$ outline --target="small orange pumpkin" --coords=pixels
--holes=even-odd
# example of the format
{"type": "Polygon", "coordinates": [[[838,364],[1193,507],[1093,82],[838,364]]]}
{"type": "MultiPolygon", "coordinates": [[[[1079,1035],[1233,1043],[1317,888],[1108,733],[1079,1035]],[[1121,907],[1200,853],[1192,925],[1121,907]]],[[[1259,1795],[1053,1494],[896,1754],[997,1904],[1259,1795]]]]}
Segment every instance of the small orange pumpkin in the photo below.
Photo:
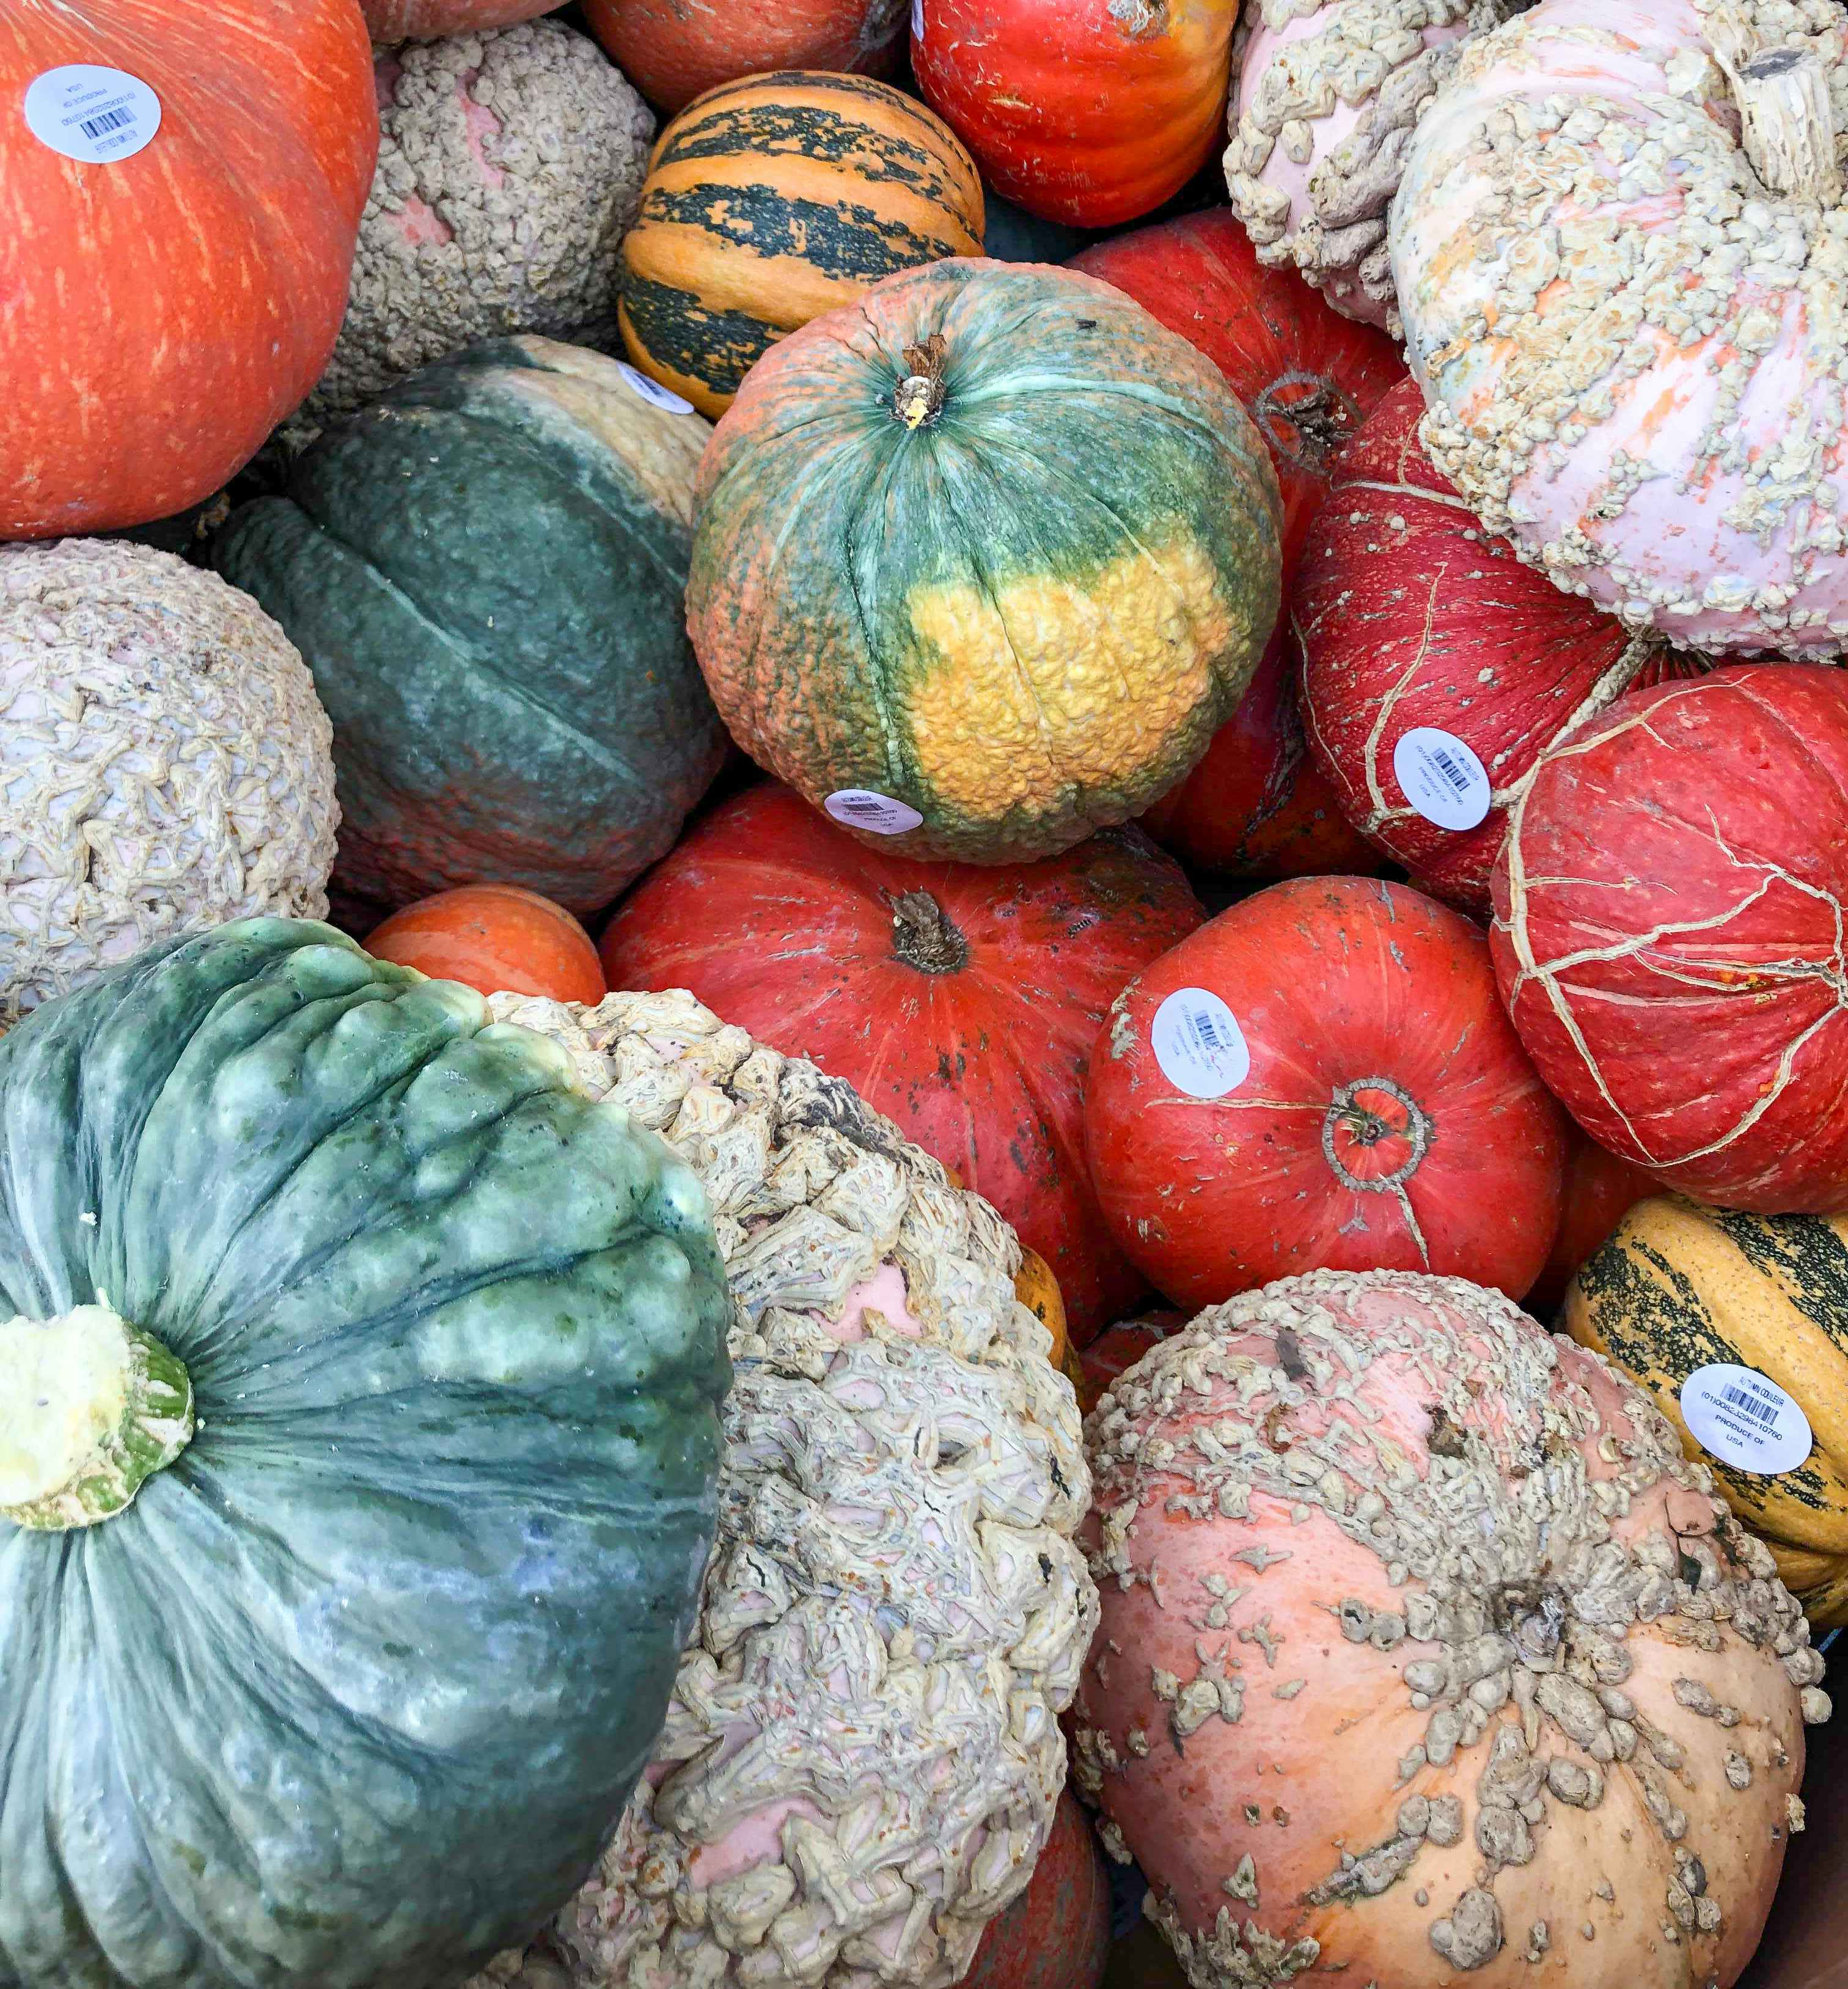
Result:
{"type": "Polygon", "coordinates": [[[391,916],[376,928],[364,943],[373,957],[415,969],[431,977],[459,981],[484,994],[505,991],[595,1004],[608,991],[594,946],[580,922],[555,902],[522,886],[484,883],[434,894],[391,916]]]}

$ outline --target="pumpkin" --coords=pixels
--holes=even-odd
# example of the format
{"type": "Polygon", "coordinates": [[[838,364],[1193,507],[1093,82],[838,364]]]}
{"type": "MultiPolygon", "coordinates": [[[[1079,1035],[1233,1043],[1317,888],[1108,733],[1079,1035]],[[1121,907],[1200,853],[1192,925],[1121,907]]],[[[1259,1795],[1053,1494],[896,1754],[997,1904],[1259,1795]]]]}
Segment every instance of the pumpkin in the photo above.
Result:
{"type": "Polygon", "coordinates": [[[517,886],[490,884],[469,886],[433,896],[395,913],[372,930],[364,944],[371,957],[416,969],[433,978],[457,981],[485,994],[503,991],[594,1002],[608,991],[595,947],[580,923],[555,902],[517,886]]]}
{"type": "Polygon", "coordinates": [[[342,825],[338,875],[351,892],[396,906],[444,889],[486,880],[523,885],[582,913],[606,904],[667,848],[721,762],[723,740],[681,622],[695,473],[706,428],[690,411],[665,409],[616,361],[579,347],[526,337],[487,344],[432,368],[322,437],[292,466],[285,495],[259,499],[236,512],[213,549],[218,570],[264,604],[303,650],[333,723],[342,825]]]}
{"type": "Polygon", "coordinates": [[[1111,1890],[1108,1874],[1085,1811],[1068,1791],[1060,1797],[1052,1830],[1025,1890],[988,1926],[961,1989],[1099,1989],[1110,1947],[1111,1890]]]}
{"type": "Polygon", "coordinates": [[[1149,1877],[1151,1913],[1195,1981],[1280,1984],[1312,1970],[1358,1983],[1530,1984],[1552,1974],[1582,1989],[1701,1982],[1730,1989],[1758,1943],[1800,1804],[1805,1726],[1828,1717],[1822,1661],[1766,1548],[1741,1530],[1643,1392],[1494,1293],[1423,1274],[1321,1272],[1274,1284],[1206,1312],[1119,1381],[1086,1426],[1098,1495],[1085,1535],[1104,1615],[1080,1689],[1076,1772],[1149,1877]]]}
{"type": "Polygon", "coordinates": [[[973,164],[953,133],[925,107],[885,84],[863,76],[780,71],[709,90],[666,127],[652,154],[638,223],[622,242],[621,325],[626,351],[641,369],[714,418],[729,406],[746,372],[773,343],[816,317],[855,300],[880,278],[945,257],[979,253],[984,223],[981,185],[973,164]]]}
{"type": "Polygon", "coordinates": [[[712,1222],[691,1172],[655,1137],[573,1089],[567,1056],[541,1037],[489,1023],[479,996],[370,959],[329,927],[266,918],[161,946],[30,1017],[0,1043],[0,1360],[15,1391],[0,1439],[0,1980],[15,1985],[446,1984],[543,1923],[591,1869],[658,1732],[715,1526],[726,1304],[712,1222]]]}
{"type": "Polygon", "coordinates": [[[1741,7],[1712,0],[1636,0],[1613,14],[1592,0],[1547,0],[1469,45],[1413,134],[1393,213],[1389,249],[1413,364],[1431,405],[1424,437],[1435,463],[1484,521],[1564,587],[1679,645],[1825,658],[1848,645],[1848,485],[1843,446],[1841,284],[1848,238],[1838,135],[1848,129],[1848,14],[1836,0],[1741,7]]]}
{"type": "MultiPolygon", "coordinates": [[[[1047,1357],[1049,1364],[1067,1377],[1082,1403],[1082,1371],[1077,1350],[1070,1340],[1069,1324],[1058,1283],[1043,1257],[1023,1246],[1021,1265],[1014,1280],[1016,1298],[1047,1330],[1051,1344],[1047,1357]]],[[[960,1185],[960,1179],[953,1170],[945,1170],[953,1185],[960,1185]]]]}
{"type": "Polygon", "coordinates": [[[930,865],[864,846],[786,788],[765,784],[735,798],[706,817],[618,910],[601,942],[604,974],[616,988],[685,988],[784,1053],[805,1055],[854,1089],[993,1204],[1050,1266],[1081,1344],[1143,1289],[1098,1213],[1083,1158],[1082,1092],[1095,1035],[1109,1003],[1128,979],[1199,925],[1203,915],[1178,868],[1133,830],[1109,831],[1064,856],[1027,866],[930,865]]]}
{"type": "Polygon", "coordinates": [[[1159,1308],[1111,1326],[1084,1349],[1081,1357],[1081,1381],[1078,1394],[1081,1411],[1088,1416],[1115,1381],[1141,1359],[1154,1344],[1180,1330],[1186,1323],[1186,1315],[1170,1308],[1159,1308]]]}
{"type": "Polygon", "coordinates": [[[1600,1248],[1633,1205],[1657,1193],[1657,1184],[1640,1171],[1585,1137],[1575,1126],[1570,1129],[1560,1222],[1545,1264],[1523,1300],[1525,1309],[1542,1320],[1552,1321],[1563,1303],[1569,1284],[1583,1264],[1600,1248]]]}
{"type": "Polygon", "coordinates": [[[1328,877],[1284,882],[1234,905],[1143,971],[1117,998],[1094,1051],[1085,1108],[1087,1149],[1100,1203],[1130,1260],[1178,1305],[1209,1303],[1288,1272],[1315,1269],[1416,1269],[1470,1278],[1519,1297],[1541,1270],[1561,1218],[1565,1117],[1542,1086],[1501,1011],[1484,938],[1467,920],[1406,887],[1384,882],[1328,877]]]}
{"type": "Polygon", "coordinates": [[[1711,1470],[1734,1513],[1772,1547],[1783,1578],[1819,1627],[1848,1623],[1848,1425],[1843,1364],[1848,1354],[1848,1222],[1806,1215],[1764,1216],[1702,1205],[1678,1196],[1640,1201],[1579,1272],[1567,1294],[1562,1323],[1575,1340],[1604,1355],[1646,1388],[1679,1434],[1687,1455],[1711,1470]]]}
{"type": "Polygon", "coordinates": [[[79,9],[53,0],[18,0],[0,22],[0,167],[7,303],[0,327],[0,540],[89,533],[164,519],[218,491],[308,392],[326,363],[344,312],[357,229],[375,162],[377,130],[366,36],[352,0],[96,0],[79,9]]]}
{"type": "Polygon", "coordinates": [[[696,7],[685,0],[583,0],[584,18],[614,59],[655,106],[675,113],[707,91],[744,76],[790,69],[855,72],[886,77],[895,70],[905,24],[904,0],[707,0],[696,7]]]}
{"type": "Polygon", "coordinates": [[[1342,456],[1326,505],[1315,518],[1290,606],[1302,652],[1302,714],[1315,763],[1356,830],[1410,873],[1418,886],[1481,917],[1489,910],[1489,881],[1512,796],[1546,748],[1630,688],[1697,673],[1700,665],[1666,651],[1658,640],[1630,638],[1618,620],[1560,591],[1520,561],[1507,540],[1489,535],[1419,446],[1422,395],[1409,379],[1385,398],[1342,456]]]}
{"type": "Polygon", "coordinates": [[[618,344],[617,247],[637,215],[654,119],[639,97],[588,39],[555,21],[537,22],[377,52],[375,66],[381,127],[379,166],[360,225],[348,307],[333,353],[306,407],[316,420],[358,406],[429,364],[484,339],[525,330],[608,350],[618,344]]]}
{"type": "Polygon", "coordinates": [[[374,42],[391,46],[415,38],[425,39],[504,28],[555,11],[565,0],[359,0],[374,42]]]}
{"type": "Polygon", "coordinates": [[[1277,482],[1248,418],[1207,361],[1107,284],[1069,272],[957,258],[885,281],[854,307],[820,318],[765,356],[714,436],[702,466],[688,617],[701,665],[726,724],[752,757],[852,829],[906,856],[997,862],[1051,855],[1137,813],[1191,770],[1249,680],[1278,612],[1277,482]]]}
{"type": "Polygon", "coordinates": [[[1263,5],[1245,11],[1234,46],[1235,76],[1225,169],[1232,207],[1265,264],[1295,267],[1344,315],[1401,333],[1386,232],[1411,133],[1471,38],[1485,33],[1529,0],[1297,0],[1286,8],[1263,5]]]}
{"type": "Polygon", "coordinates": [[[968,1967],[983,1926],[1022,1892],[1051,1828],[1065,1760],[1058,1723],[1096,1622],[1096,1598],[1073,1540],[1090,1491],[1071,1384],[1046,1363],[1046,1333],[1014,1294],[1020,1248],[1007,1225],[837,1079],[759,1043],[681,992],[613,994],[594,1008],[497,995],[490,1008],[555,1038],[572,1057],[583,1086],[676,1147],[707,1187],[729,1277],[735,1383],[726,1404],[719,1537],[661,1739],[596,1874],[559,1918],[551,1936],[584,1983],[696,1983],[723,1989],[798,1976],[814,1989],[860,1989],[871,1972],[895,1989],[947,1989],[968,1967]]]}
{"type": "Polygon", "coordinates": [[[1668,1186],[1706,1200],[1768,1213],[1848,1210],[1848,1121],[1838,1106],[1848,1072],[1848,1021],[1840,1005],[1840,906],[1848,893],[1848,677],[1838,669],[1795,664],[1727,666],[1702,678],[1632,693],[1543,756],[1513,807],[1494,879],[1494,968],[1515,1027],[1545,1082],[1591,1137],[1668,1186]]]}
{"type": "Polygon", "coordinates": [[[912,62],[919,88],[969,146],[997,191],[1033,215],[1088,229],[1111,227],[1146,215],[1183,188],[1212,154],[1226,103],[1235,0],[917,0],[912,12],[912,62]]]}
{"type": "Polygon", "coordinates": [[[77,540],[0,547],[0,1026],[158,941],[255,913],[325,914],[337,816],[330,724],[301,657],[276,624],[247,596],[169,554],[124,542],[77,540]]]}

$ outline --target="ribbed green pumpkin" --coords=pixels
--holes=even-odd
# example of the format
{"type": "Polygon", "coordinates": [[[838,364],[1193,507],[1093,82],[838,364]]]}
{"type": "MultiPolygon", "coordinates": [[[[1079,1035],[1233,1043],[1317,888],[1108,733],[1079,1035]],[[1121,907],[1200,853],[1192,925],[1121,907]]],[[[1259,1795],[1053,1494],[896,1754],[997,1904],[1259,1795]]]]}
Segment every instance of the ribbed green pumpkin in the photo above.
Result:
{"type": "Polygon", "coordinates": [[[583,913],[604,906],[668,847],[721,763],[723,737],[692,659],[683,625],[693,477],[709,429],[699,415],[655,405],[652,385],[604,355],[536,337],[490,342],[431,368],[320,439],[293,466],[286,496],[257,500],[235,514],[214,550],[218,570],[268,608],[304,654],[333,723],[342,825],[337,876],[350,891],[394,904],[484,880],[523,885],[583,913]]]}
{"type": "Polygon", "coordinates": [[[32,1015],[0,1045],[0,1985],[22,1989],[438,1989],[533,1931],[583,1878],[625,1801],[662,1720],[714,1526],[728,1303],[710,1218],[695,1178],[655,1137],[570,1087],[564,1053],[524,1029],[490,1025],[479,996],[369,959],[330,927],[259,919],[159,949],[32,1015]],[[128,1415],[77,1369],[81,1337],[107,1337],[105,1305],[147,1337],[128,1415]],[[42,1462],[99,1403],[94,1468],[45,1477],[42,1462]]]}

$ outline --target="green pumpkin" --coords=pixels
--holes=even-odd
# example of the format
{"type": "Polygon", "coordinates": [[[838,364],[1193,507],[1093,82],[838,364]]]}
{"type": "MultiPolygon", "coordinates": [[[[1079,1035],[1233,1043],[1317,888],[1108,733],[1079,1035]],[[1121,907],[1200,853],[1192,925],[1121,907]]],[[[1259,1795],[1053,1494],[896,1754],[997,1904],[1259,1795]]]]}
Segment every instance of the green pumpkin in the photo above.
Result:
{"type": "Polygon", "coordinates": [[[428,368],[320,438],[293,466],[286,495],[259,499],[235,513],[213,551],[218,571],[261,601],[304,655],[333,723],[342,825],[337,877],[351,892],[395,905],[471,882],[521,884],[584,913],[607,904],[666,849],[720,765],[724,740],[688,645],[683,619],[694,476],[709,429],[697,413],[657,404],[662,391],[618,361],[536,337],[487,343],[428,368]]]}
{"type": "Polygon", "coordinates": [[[564,1053],[525,1029],[491,1024],[479,996],[371,959],[329,927],[256,919],[154,950],[32,1015],[0,1042],[0,1986],[11,1989],[439,1989],[535,1931],[582,1879],[621,1811],[663,1719],[715,1525],[728,1299],[702,1191],[660,1140],[572,1087],[564,1053]]]}
{"type": "Polygon", "coordinates": [[[748,375],[703,459],[688,613],[701,666],[732,735],[753,757],[868,842],[905,856],[1000,862],[1051,855],[1140,812],[1190,772],[1248,683],[1279,609],[1281,500],[1264,443],[1214,366],[1115,288],[1075,272],[958,257],[891,278],[773,346],[748,375]]]}

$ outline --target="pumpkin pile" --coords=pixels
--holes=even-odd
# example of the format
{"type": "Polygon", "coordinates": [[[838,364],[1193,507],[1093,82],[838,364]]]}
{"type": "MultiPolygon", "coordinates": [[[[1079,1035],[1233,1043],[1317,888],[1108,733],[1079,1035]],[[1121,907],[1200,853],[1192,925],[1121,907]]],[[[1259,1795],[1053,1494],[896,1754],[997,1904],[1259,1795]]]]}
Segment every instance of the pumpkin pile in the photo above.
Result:
{"type": "Polygon", "coordinates": [[[1735,1989],[1775,1920],[1789,1840],[1840,1794],[1805,1765],[1848,1564],[1848,14],[1828,0],[13,0],[0,36],[0,1989],[1274,1989],[1325,1975],[1396,1989],[1735,1989]]]}

